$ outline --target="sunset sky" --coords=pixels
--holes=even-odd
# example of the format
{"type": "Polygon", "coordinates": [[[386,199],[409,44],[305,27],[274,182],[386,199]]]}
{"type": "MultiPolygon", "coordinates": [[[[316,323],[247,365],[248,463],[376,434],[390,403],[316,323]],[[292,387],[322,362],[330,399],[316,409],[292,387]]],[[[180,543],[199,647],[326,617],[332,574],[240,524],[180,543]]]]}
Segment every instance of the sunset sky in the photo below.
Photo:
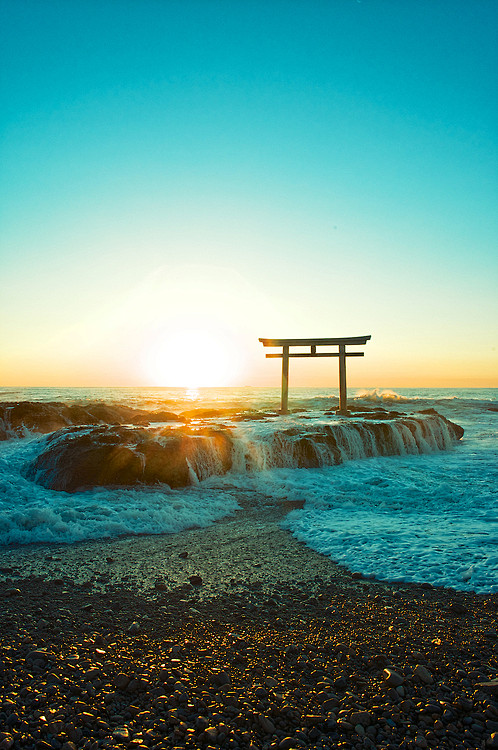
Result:
{"type": "MultiPolygon", "coordinates": [[[[279,385],[280,363],[266,358],[257,337],[372,336],[363,358],[348,360],[351,386],[498,386],[498,251],[498,2],[491,0],[0,0],[1,133],[0,152],[0,266],[1,280],[0,385],[279,385]]],[[[294,385],[337,385],[336,361],[324,359],[292,362],[294,385]]]]}

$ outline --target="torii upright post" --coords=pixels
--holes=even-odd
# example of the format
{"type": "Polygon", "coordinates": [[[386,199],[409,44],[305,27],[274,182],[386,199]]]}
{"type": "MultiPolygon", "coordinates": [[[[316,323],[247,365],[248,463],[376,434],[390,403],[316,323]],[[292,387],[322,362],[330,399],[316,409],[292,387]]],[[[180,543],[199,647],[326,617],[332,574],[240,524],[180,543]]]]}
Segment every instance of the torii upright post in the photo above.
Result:
{"type": "Polygon", "coordinates": [[[288,414],[288,386],[289,364],[289,346],[284,344],[282,352],[282,372],[281,395],[281,414],[288,414]]]}
{"type": "Polygon", "coordinates": [[[344,416],[348,415],[347,405],[346,360],[347,356],[364,356],[364,352],[346,352],[346,346],[350,344],[357,345],[365,345],[371,335],[357,337],[303,339],[259,339],[265,347],[282,347],[282,353],[274,353],[266,354],[266,358],[282,358],[281,414],[288,414],[288,395],[289,357],[339,357],[339,408],[337,413],[344,416]],[[338,346],[338,352],[316,352],[317,346],[338,346]],[[310,347],[310,352],[296,352],[292,353],[289,351],[291,346],[310,347]]]}
{"type": "Polygon", "coordinates": [[[344,344],[340,344],[339,347],[339,413],[344,415],[347,414],[347,394],[346,371],[346,350],[344,344]]]}

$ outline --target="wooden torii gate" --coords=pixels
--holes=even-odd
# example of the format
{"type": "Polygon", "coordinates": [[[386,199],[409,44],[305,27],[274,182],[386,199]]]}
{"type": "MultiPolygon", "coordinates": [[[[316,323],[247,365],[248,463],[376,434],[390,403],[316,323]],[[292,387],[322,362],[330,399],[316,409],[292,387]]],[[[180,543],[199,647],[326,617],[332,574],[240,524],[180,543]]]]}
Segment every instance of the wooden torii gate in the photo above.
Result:
{"type": "Polygon", "coordinates": [[[267,353],[266,358],[282,358],[281,414],[288,414],[288,389],[289,357],[305,358],[312,357],[339,357],[339,408],[338,413],[347,416],[346,357],[351,356],[360,357],[364,356],[364,352],[346,352],[346,345],[365,345],[372,335],[367,336],[336,338],[292,339],[276,339],[258,338],[264,347],[282,347],[282,353],[267,353]],[[318,346],[338,346],[338,352],[317,352],[318,346]],[[310,347],[310,352],[289,352],[290,347],[310,347]]]}

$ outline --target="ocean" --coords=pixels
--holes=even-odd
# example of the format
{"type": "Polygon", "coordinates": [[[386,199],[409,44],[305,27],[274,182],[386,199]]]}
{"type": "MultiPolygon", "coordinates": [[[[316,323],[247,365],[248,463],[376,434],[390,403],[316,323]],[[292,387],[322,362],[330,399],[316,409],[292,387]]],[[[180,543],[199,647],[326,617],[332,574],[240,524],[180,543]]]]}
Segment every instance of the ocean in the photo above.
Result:
{"type": "Polygon", "coordinates": [[[240,509],[240,495],[264,497],[267,504],[287,502],[291,508],[282,525],[302,542],[349,569],[377,579],[394,582],[421,582],[484,594],[498,592],[498,510],[496,502],[498,390],[492,389],[350,389],[348,404],[353,416],[337,417],[338,395],[335,389],[293,388],[289,396],[290,415],[278,416],[279,388],[247,388],[212,389],[130,388],[0,388],[0,546],[76,542],[127,535],[180,533],[187,528],[206,526],[240,509]],[[451,422],[465,429],[462,438],[451,422]]]}

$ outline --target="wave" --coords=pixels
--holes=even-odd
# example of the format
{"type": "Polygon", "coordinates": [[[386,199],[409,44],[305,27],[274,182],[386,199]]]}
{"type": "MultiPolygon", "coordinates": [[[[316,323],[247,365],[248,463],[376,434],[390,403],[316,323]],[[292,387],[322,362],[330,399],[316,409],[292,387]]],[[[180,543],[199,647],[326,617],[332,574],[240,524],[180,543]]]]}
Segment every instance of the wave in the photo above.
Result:
{"type": "Polygon", "coordinates": [[[80,426],[59,430],[39,442],[39,454],[23,467],[24,477],[47,488],[67,492],[75,492],[98,486],[123,486],[165,484],[172,488],[186,487],[214,475],[267,470],[271,468],[316,468],[334,465],[350,460],[377,456],[425,453],[450,448],[463,434],[463,429],[431,410],[424,414],[382,421],[360,419],[334,423],[278,425],[274,422],[261,428],[200,427],[150,428],[114,425],[80,426]]]}
{"type": "Polygon", "coordinates": [[[391,404],[392,403],[412,403],[415,399],[412,397],[404,396],[390,389],[381,389],[375,388],[373,389],[366,389],[358,391],[353,398],[354,401],[365,401],[371,403],[391,404]]]}

